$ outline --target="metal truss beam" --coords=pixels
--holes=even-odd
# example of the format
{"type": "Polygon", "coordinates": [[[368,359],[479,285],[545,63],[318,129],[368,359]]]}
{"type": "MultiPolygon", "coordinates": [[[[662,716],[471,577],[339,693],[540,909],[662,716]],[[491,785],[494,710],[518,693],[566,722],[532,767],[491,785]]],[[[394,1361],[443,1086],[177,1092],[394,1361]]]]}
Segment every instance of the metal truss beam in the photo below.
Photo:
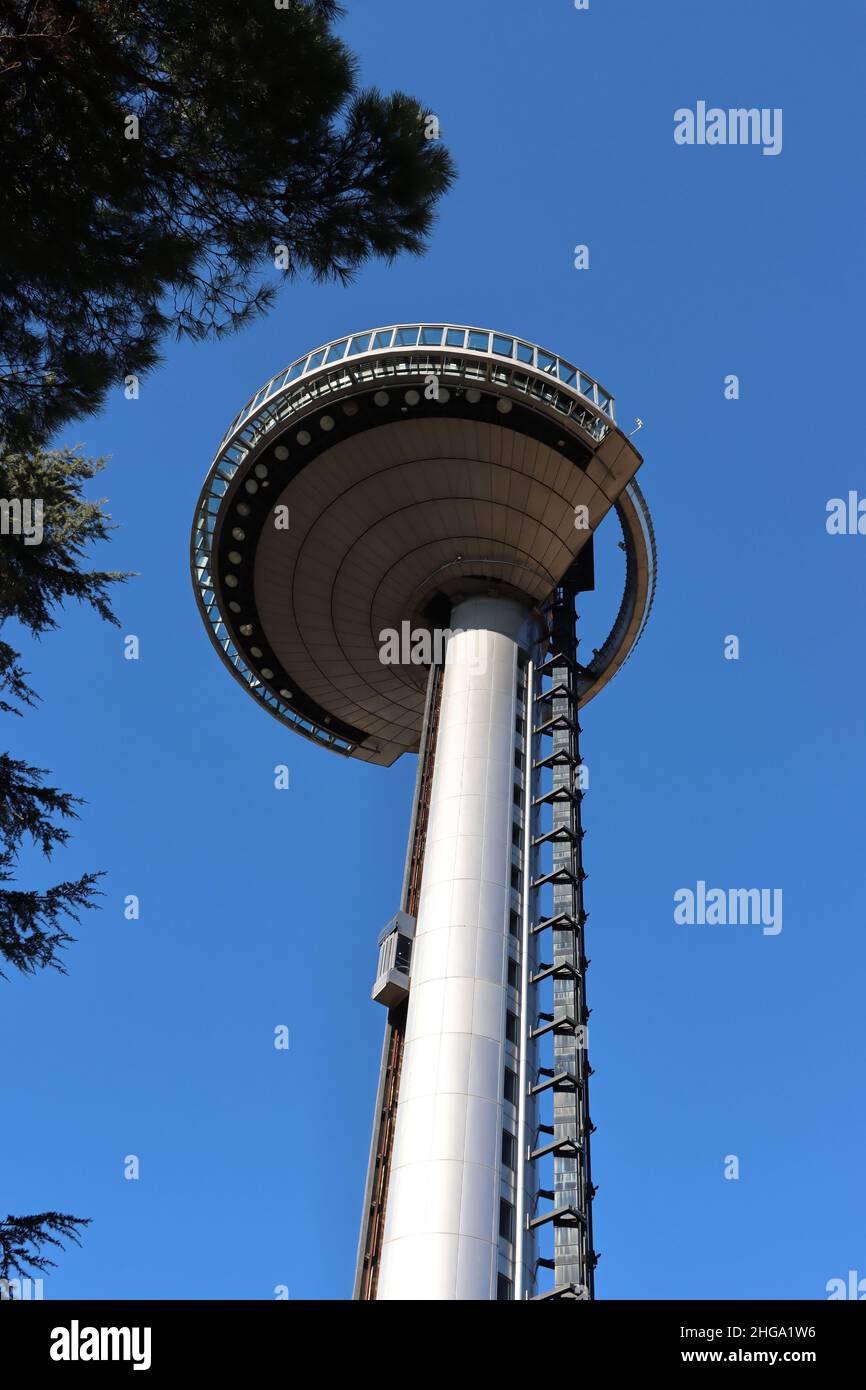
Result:
{"type": "Polygon", "coordinates": [[[592,1200],[595,1190],[591,1181],[590,1150],[589,1080],[592,1070],[588,1062],[585,929],[582,805],[584,792],[576,783],[581,762],[578,718],[580,667],[576,657],[575,608],[576,587],[566,579],[557,590],[552,611],[549,655],[536,668],[537,682],[534,701],[538,716],[534,734],[533,767],[550,775],[552,786],[533,800],[538,815],[549,813],[550,826],[540,827],[532,842],[539,853],[550,851],[550,864],[540,864],[531,886],[538,906],[542,892],[552,894],[552,912],[535,916],[531,933],[551,932],[552,951],[531,976],[530,986],[553,991],[553,1007],[538,1005],[531,1037],[552,1048],[552,1065],[540,1065],[529,1094],[552,1103],[552,1124],[538,1124],[537,1133],[550,1135],[550,1142],[535,1146],[528,1154],[529,1164],[553,1161],[553,1188],[544,1188],[536,1178],[534,1213],[527,1218],[528,1229],[553,1228],[553,1260],[539,1259],[536,1269],[553,1269],[553,1289],[535,1295],[535,1299],[593,1299],[596,1256],[592,1239],[592,1200]],[[554,1203],[550,1211],[537,1211],[539,1199],[554,1203]]]}

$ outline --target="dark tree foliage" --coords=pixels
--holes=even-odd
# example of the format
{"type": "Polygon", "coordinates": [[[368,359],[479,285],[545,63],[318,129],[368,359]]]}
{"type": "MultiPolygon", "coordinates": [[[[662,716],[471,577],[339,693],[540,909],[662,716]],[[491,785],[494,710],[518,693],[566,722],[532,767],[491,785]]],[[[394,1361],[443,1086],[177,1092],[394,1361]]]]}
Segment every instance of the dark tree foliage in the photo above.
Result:
{"type": "MultiPolygon", "coordinates": [[[[43,891],[7,889],[0,890],[0,959],[22,973],[29,974],[49,966],[63,974],[67,973],[59,952],[75,940],[66,928],[70,921],[78,922],[81,909],[89,909],[95,906],[94,899],[100,874],[88,873],[76,880],[59,883],[43,891]]],[[[7,856],[0,853],[0,882],[10,882],[11,876],[6,867],[7,856]]],[[[0,978],[8,978],[1,969],[0,978]]]]}
{"type": "Polygon", "coordinates": [[[75,805],[81,804],[79,799],[43,785],[44,771],[2,753],[0,757],[0,837],[9,853],[14,853],[26,836],[40,847],[45,856],[50,856],[56,845],[65,844],[68,839],[68,829],[56,824],[51,816],[76,817],[75,805]]]}
{"type": "MultiPolygon", "coordinates": [[[[36,694],[26,681],[27,672],[19,665],[19,654],[7,643],[0,641],[0,697],[5,692],[21,703],[32,707],[36,701],[36,694]]],[[[0,713],[12,713],[20,717],[22,710],[4,699],[0,698],[0,713]]]]}
{"type": "MultiPolygon", "coordinates": [[[[101,503],[84,499],[81,488],[103,467],[102,461],[85,458],[76,450],[34,451],[0,454],[0,499],[7,505],[0,540],[0,624],[11,618],[36,637],[57,625],[53,610],[69,597],[91,604],[105,620],[116,623],[108,598],[109,585],[127,576],[81,568],[89,544],[107,538],[111,523],[101,503]],[[13,526],[9,503],[30,503],[30,521],[36,500],[40,505],[38,542],[31,528],[32,545],[13,526]]],[[[0,886],[0,962],[27,975],[49,966],[66,973],[59,953],[74,939],[66,928],[95,903],[99,874],[87,873],[41,890],[0,886]]],[[[60,821],[76,818],[79,799],[44,784],[44,771],[4,752],[0,756],[0,885],[11,885],[21,842],[30,841],[46,856],[67,842],[68,830],[60,821]]],[[[46,1249],[76,1242],[89,1220],[54,1211],[0,1221],[0,1280],[27,1276],[30,1270],[43,1271],[55,1266],[46,1249]]],[[[38,698],[28,683],[17,650],[0,640],[0,696],[0,711],[21,715],[21,705],[33,706],[38,698]]],[[[8,1291],[0,1284],[0,1298],[8,1291]]]]}
{"type": "MultiPolygon", "coordinates": [[[[73,881],[66,881],[41,891],[0,887],[0,960],[25,974],[49,966],[66,973],[59,952],[74,939],[65,928],[69,921],[78,921],[81,909],[93,907],[100,875],[88,873],[73,881]]],[[[53,817],[76,818],[79,799],[44,785],[44,771],[0,753],[0,884],[10,883],[21,842],[30,839],[48,858],[56,846],[67,843],[69,831],[53,817]]]]}
{"type": "Polygon", "coordinates": [[[271,304],[281,275],[346,280],[369,258],[423,252],[437,201],[455,177],[450,157],[439,139],[429,139],[424,107],[405,94],[358,89],[355,58],[332,30],[342,9],[330,0],[165,0],[50,0],[0,0],[0,434],[16,445],[23,439],[41,442],[64,421],[97,408],[109,385],[153,366],[167,330],[200,338],[234,329],[271,304]],[[278,246],[286,266],[274,269],[278,246]]]}
{"type": "MultiPolygon", "coordinates": [[[[108,601],[109,587],[129,577],[116,572],[83,570],[80,566],[90,544],[108,539],[113,525],[103,509],[105,500],[87,500],[82,494],[82,487],[104,468],[104,460],[85,457],[78,449],[64,448],[50,451],[0,452],[0,499],[37,500],[41,503],[41,537],[37,544],[27,544],[21,535],[0,533],[0,623],[13,616],[36,637],[57,626],[52,610],[69,598],[88,603],[107,621],[116,622],[108,601]]],[[[0,652],[0,677],[3,670],[0,652]]]]}
{"type": "MultiPolygon", "coordinates": [[[[9,528],[0,537],[0,624],[12,618],[36,637],[56,626],[55,608],[70,598],[91,604],[106,621],[117,623],[108,599],[110,585],[127,577],[119,573],[83,569],[83,560],[91,542],[107,539],[112,526],[101,501],[86,500],[81,489],[103,467],[103,461],[86,458],[76,449],[0,454],[0,500],[41,502],[39,543],[27,544],[25,537],[9,528]]],[[[95,906],[99,874],[86,873],[79,878],[39,890],[0,886],[0,960],[26,974],[47,966],[64,971],[59,952],[73,940],[66,927],[79,919],[81,910],[95,906]]],[[[0,885],[12,884],[21,843],[29,841],[48,857],[67,842],[69,831],[62,821],[77,817],[78,798],[44,784],[44,771],[6,753],[0,755],[0,885]]],[[[36,699],[14,648],[4,640],[0,644],[0,693],[6,692],[19,706],[0,699],[0,710],[21,714],[20,704],[33,705],[36,699]]]]}
{"type": "MultiPolygon", "coordinates": [[[[65,974],[59,952],[74,939],[64,927],[68,920],[78,921],[80,909],[93,907],[99,875],[89,873],[74,881],[64,882],[42,891],[0,888],[0,959],[26,974],[48,965],[65,974]]],[[[16,856],[22,841],[29,838],[49,858],[55,846],[66,844],[69,833],[65,826],[57,824],[53,817],[77,818],[78,799],[43,784],[44,771],[0,753],[0,874],[0,883],[11,883],[16,856]]]]}
{"type": "Polygon", "coordinates": [[[44,1247],[62,1248],[69,1242],[80,1244],[80,1229],[90,1224],[90,1220],[56,1212],[44,1212],[32,1216],[16,1217],[10,1215],[0,1223],[0,1279],[8,1280],[17,1277],[28,1277],[33,1270],[43,1272],[57,1264],[43,1251],[44,1247]]]}

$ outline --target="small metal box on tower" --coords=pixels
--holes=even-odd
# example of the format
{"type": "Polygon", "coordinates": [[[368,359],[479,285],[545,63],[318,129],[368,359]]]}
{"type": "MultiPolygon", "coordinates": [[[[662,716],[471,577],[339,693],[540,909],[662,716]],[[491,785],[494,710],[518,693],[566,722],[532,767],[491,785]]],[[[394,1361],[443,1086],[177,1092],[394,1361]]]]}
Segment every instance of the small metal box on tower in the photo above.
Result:
{"type": "Polygon", "coordinates": [[[390,1007],[402,1002],[408,997],[412,946],[416,925],[415,918],[402,911],[397,911],[378,936],[379,955],[376,979],[371,996],[374,1001],[390,1007]]]}

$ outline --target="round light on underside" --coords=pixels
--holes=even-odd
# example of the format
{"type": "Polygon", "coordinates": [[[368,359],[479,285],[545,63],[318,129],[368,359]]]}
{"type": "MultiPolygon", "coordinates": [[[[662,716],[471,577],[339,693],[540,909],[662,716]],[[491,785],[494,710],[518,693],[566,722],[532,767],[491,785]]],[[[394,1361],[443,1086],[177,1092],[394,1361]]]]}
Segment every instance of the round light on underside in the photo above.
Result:
{"type": "Polygon", "coordinates": [[[230,574],[225,576],[224,581],[225,585],[230,588],[234,588],[237,587],[238,583],[236,576],[230,574]]]}
{"type": "Polygon", "coordinates": [[[286,699],[291,699],[293,692],[287,689],[281,689],[279,692],[280,696],[286,699]]]}
{"type": "Polygon", "coordinates": [[[343,412],[346,416],[355,416],[358,412],[358,406],[356,402],[348,401],[342,406],[343,412]]]}
{"type": "Polygon", "coordinates": [[[253,645],[250,649],[250,653],[254,658],[258,659],[263,656],[263,651],[259,648],[253,645]]]}
{"type": "Polygon", "coordinates": [[[301,430],[296,434],[297,441],[300,445],[305,446],[309,444],[311,440],[311,434],[306,430],[301,430]]]}
{"type": "Polygon", "coordinates": [[[389,396],[387,391],[381,390],[374,394],[374,402],[377,406],[382,407],[386,406],[389,402],[389,396]]]}
{"type": "Polygon", "coordinates": [[[420,400],[420,395],[418,391],[413,389],[410,389],[405,392],[404,399],[406,403],[411,406],[416,406],[420,400]]]}
{"type": "Polygon", "coordinates": [[[450,399],[450,392],[448,388],[440,388],[436,397],[435,398],[438,403],[447,403],[450,399]]]}
{"type": "Polygon", "coordinates": [[[506,398],[500,398],[497,402],[497,409],[500,413],[505,414],[509,413],[512,409],[512,402],[506,398]]]}
{"type": "Polygon", "coordinates": [[[329,432],[334,429],[335,422],[332,416],[326,414],[322,416],[319,422],[323,431],[329,432]]]}
{"type": "Polygon", "coordinates": [[[254,471],[257,477],[261,479],[268,477],[268,467],[262,463],[258,463],[255,467],[254,471]]]}
{"type": "Polygon", "coordinates": [[[258,491],[258,483],[253,479],[247,479],[244,485],[247,491],[252,494],[258,491]]]}
{"type": "Polygon", "coordinates": [[[236,602],[231,601],[228,606],[233,613],[240,614],[242,610],[241,609],[241,605],[236,602]]]}
{"type": "Polygon", "coordinates": [[[465,393],[466,401],[472,404],[477,404],[481,399],[481,391],[476,388],[468,388],[465,393]]]}
{"type": "Polygon", "coordinates": [[[242,560],[241,551],[233,550],[228,553],[228,559],[231,564],[236,565],[240,564],[242,560]]]}
{"type": "Polygon", "coordinates": [[[268,680],[273,679],[274,672],[268,667],[262,667],[261,670],[261,675],[264,679],[268,680]]]}
{"type": "Polygon", "coordinates": [[[289,456],[289,450],[283,445],[279,445],[275,447],[274,452],[275,457],[280,461],[286,460],[289,456]]]}
{"type": "Polygon", "coordinates": [[[248,623],[246,624],[242,624],[239,629],[241,635],[248,637],[252,635],[253,629],[253,625],[248,623]]]}
{"type": "Polygon", "coordinates": [[[246,517],[246,516],[250,515],[251,510],[249,505],[244,502],[239,502],[236,509],[239,515],[246,517]]]}
{"type": "Polygon", "coordinates": [[[245,541],[246,535],[243,529],[238,527],[232,528],[232,536],[236,541],[245,541]]]}

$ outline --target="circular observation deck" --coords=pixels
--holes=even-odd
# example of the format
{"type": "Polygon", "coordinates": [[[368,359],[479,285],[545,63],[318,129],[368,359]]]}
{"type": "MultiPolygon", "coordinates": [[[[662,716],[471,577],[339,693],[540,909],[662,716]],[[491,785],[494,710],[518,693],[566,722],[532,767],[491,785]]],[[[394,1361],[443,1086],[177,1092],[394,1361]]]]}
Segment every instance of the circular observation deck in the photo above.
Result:
{"type": "Polygon", "coordinates": [[[655,546],[650,516],[634,477],[642,458],[615,424],[613,399],[599,384],[564,359],[510,335],[453,325],[413,324],[366,331],[322,346],[272,378],[240,412],[223,440],[198,501],[191,543],[192,574],[199,606],[214,645],[231,672],[281,723],[336,751],[384,766],[419,747],[427,676],[426,666],[382,664],[382,632],[447,629],[450,606],[475,591],[515,596],[542,610],[593,531],[614,507],[623,531],[625,578],[622,601],[608,637],[579,675],[581,705],[593,698],[626,660],[647,623],[655,586],[655,546]]]}

